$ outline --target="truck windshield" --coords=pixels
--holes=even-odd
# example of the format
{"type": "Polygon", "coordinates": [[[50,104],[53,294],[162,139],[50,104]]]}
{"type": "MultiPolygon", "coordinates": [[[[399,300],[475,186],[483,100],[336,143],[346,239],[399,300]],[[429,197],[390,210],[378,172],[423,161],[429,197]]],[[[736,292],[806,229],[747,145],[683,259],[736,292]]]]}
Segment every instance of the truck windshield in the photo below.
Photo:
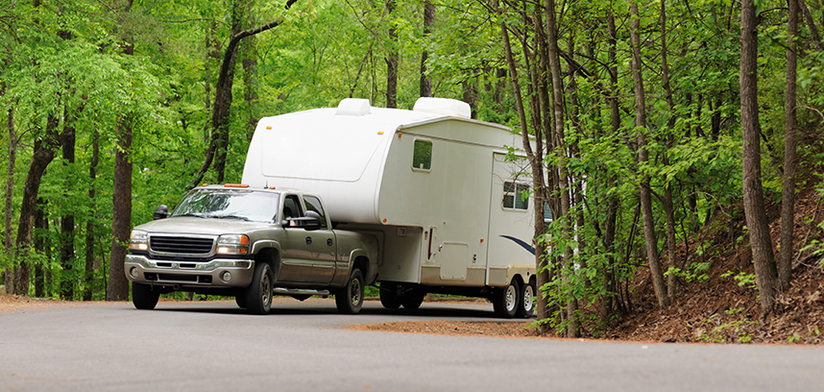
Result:
{"type": "Polygon", "coordinates": [[[269,222],[276,221],[277,209],[279,202],[279,194],[275,193],[249,190],[225,189],[205,189],[191,192],[180,202],[171,215],[172,217],[193,216],[208,218],[219,218],[269,222]]]}

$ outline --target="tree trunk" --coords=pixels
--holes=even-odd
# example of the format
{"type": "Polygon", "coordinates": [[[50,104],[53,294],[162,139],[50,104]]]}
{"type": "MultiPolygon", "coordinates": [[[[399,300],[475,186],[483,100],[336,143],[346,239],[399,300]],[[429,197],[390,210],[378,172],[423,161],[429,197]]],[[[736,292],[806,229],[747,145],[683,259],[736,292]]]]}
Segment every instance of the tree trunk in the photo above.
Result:
{"type": "MultiPolygon", "coordinates": [[[[259,118],[257,114],[256,107],[258,99],[258,95],[256,89],[257,63],[257,44],[255,36],[251,36],[246,40],[244,40],[240,48],[240,56],[243,69],[244,97],[247,110],[246,117],[247,117],[246,134],[247,141],[251,141],[253,135],[259,118]]],[[[253,9],[254,1],[247,1],[245,5],[243,29],[250,28],[256,24],[253,9]]]]}
{"type": "MultiPolygon", "coordinates": [[[[74,240],[75,235],[74,228],[75,224],[74,215],[71,214],[61,217],[61,238],[60,259],[63,270],[61,282],[60,294],[62,298],[72,300],[74,296],[74,280],[72,274],[73,262],[75,258],[74,240]]],[[[75,151],[76,135],[74,125],[76,113],[70,113],[68,107],[64,108],[65,123],[63,133],[63,142],[62,155],[64,160],[69,164],[73,165],[75,161],[75,151]]]]}
{"type": "MultiPolygon", "coordinates": [[[[14,127],[14,113],[13,108],[8,108],[7,127],[9,137],[8,148],[8,161],[6,183],[5,187],[4,222],[4,247],[6,251],[6,255],[10,260],[15,252],[13,245],[14,239],[12,219],[13,208],[14,173],[16,162],[16,154],[18,142],[14,127]]],[[[13,284],[14,266],[8,266],[4,272],[4,282],[7,292],[13,293],[13,284]]]]}
{"type": "MultiPolygon", "coordinates": [[[[676,295],[676,280],[673,272],[677,265],[676,260],[677,255],[676,246],[675,222],[672,190],[672,186],[668,181],[664,186],[664,193],[662,203],[666,218],[666,232],[669,274],[667,274],[666,281],[668,303],[674,303],[676,295]]],[[[667,124],[668,128],[667,131],[671,132],[676,120],[676,112],[670,80],[668,63],[667,58],[668,53],[667,44],[667,36],[666,11],[665,0],[661,0],[661,51],[662,73],[662,82],[665,92],[665,96],[670,112],[670,116],[667,124]]],[[[669,160],[666,152],[663,153],[662,162],[665,166],[669,166],[669,160]]],[[[666,135],[667,147],[672,147],[672,138],[668,135],[666,135]]]]}
{"type": "Polygon", "coordinates": [[[822,41],[818,28],[809,10],[806,6],[804,0],[798,0],[797,6],[803,14],[808,27],[810,31],[813,42],[815,44],[819,51],[824,52],[824,41],[822,41]]]}
{"type": "Polygon", "coordinates": [[[19,295],[28,295],[31,268],[27,260],[29,250],[31,246],[35,212],[37,207],[37,199],[42,178],[48,165],[54,158],[56,149],[61,145],[58,133],[59,119],[55,116],[49,115],[43,136],[35,140],[32,158],[26,179],[21,203],[20,216],[15,247],[20,256],[19,265],[15,266],[13,288],[12,293],[19,295]]]}
{"type": "Polygon", "coordinates": [[[386,3],[387,14],[389,15],[390,25],[388,33],[390,41],[390,45],[389,52],[385,59],[387,69],[386,108],[397,108],[397,85],[399,61],[398,42],[398,35],[395,23],[391,21],[395,10],[396,4],[396,0],[387,0],[386,3]]]}
{"type": "Polygon", "coordinates": [[[667,308],[669,303],[660,262],[654,225],[654,218],[652,208],[650,179],[649,175],[643,172],[643,167],[648,160],[648,152],[646,148],[646,131],[645,94],[643,82],[640,46],[640,18],[637,4],[632,3],[631,8],[631,32],[632,58],[631,64],[635,99],[635,125],[638,130],[636,139],[637,143],[640,182],[639,187],[639,194],[641,205],[646,251],[649,264],[651,277],[660,308],[667,308]]]}
{"type": "Polygon", "coordinates": [[[128,116],[119,120],[116,126],[117,141],[116,146],[113,191],[112,236],[108,286],[106,296],[106,301],[120,301],[127,300],[129,296],[129,284],[124,271],[124,264],[130,238],[131,222],[131,207],[132,173],[133,165],[131,159],[132,129],[132,119],[128,116]]]}
{"type": "Polygon", "coordinates": [[[796,42],[798,31],[799,0],[787,0],[789,7],[788,30],[788,39],[786,52],[787,62],[786,86],[785,91],[785,138],[784,161],[781,221],[781,243],[778,265],[778,290],[783,292],[788,291],[792,273],[792,259],[794,248],[793,240],[794,222],[794,202],[795,184],[797,131],[795,110],[796,104],[797,52],[798,48],[796,42]]]}
{"type": "MultiPolygon", "coordinates": [[[[86,223],[85,254],[85,286],[83,296],[84,301],[92,301],[94,270],[94,252],[96,236],[96,231],[95,218],[97,210],[93,207],[90,215],[86,223]]],[[[95,128],[93,131],[92,156],[89,170],[90,186],[88,194],[91,204],[95,207],[96,189],[96,169],[99,162],[99,132],[95,128]]]]}
{"type": "MultiPolygon", "coordinates": [[[[426,65],[426,61],[428,57],[428,51],[424,48],[422,52],[420,70],[420,97],[432,97],[432,85],[431,78],[426,73],[427,70],[426,65]]],[[[429,0],[424,0],[423,40],[425,45],[427,43],[427,39],[431,32],[431,27],[435,19],[435,5],[429,0]]]]}
{"type": "MultiPolygon", "coordinates": [[[[48,207],[48,202],[42,198],[38,198],[34,219],[34,226],[35,230],[33,234],[35,249],[39,254],[44,255],[50,260],[50,251],[51,247],[48,240],[49,225],[46,211],[48,207]]],[[[43,263],[35,263],[34,274],[35,297],[43,298],[48,294],[45,290],[46,278],[43,263]]]]}
{"type": "Polygon", "coordinates": [[[743,139],[743,200],[752,253],[761,308],[761,318],[764,322],[773,309],[776,293],[777,273],[774,259],[774,255],[762,193],[760,151],[760,127],[758,113],[757,86],[757,68],[758,42],[757,27],[759,23],[754,0],[742,0],[741,24],[740,85],[741,119],[743,139]]]}

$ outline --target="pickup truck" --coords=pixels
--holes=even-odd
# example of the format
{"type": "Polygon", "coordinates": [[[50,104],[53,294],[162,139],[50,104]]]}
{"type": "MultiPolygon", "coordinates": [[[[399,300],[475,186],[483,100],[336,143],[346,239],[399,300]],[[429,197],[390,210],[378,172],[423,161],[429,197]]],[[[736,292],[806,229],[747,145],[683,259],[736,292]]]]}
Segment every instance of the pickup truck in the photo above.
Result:
{"type": "Polygon", "coordinates": [[[153,221],[137,226],[133,229],[123,271],[132,284],[133,305],[139,309],[154,309],[161,294],[180,291],[211,295],[234,296],[238,305],[253,314],[268,314],[274,295],[287,295],[302,300],[314,295],[326,296],[334,294],[338,310],[342,313],[354,314],[359,312],[363,303],[364,287],[375,282],[377,274],[378,239],[369,234],[333,229],[331,219],[318,196],[291,190],[283,190],[270,187],[256,189],[240,184],[201,186],[190,191],[171,213],[164,204],[155,211],[153,221]]]}

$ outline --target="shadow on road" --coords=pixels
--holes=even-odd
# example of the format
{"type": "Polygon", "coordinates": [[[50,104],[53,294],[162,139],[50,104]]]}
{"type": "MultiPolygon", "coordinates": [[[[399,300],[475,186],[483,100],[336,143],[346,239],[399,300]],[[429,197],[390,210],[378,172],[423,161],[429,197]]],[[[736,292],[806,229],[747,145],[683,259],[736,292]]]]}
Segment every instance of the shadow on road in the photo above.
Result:
{"type": "MultiPolygon", "coordinates": [[[[358,315],[395,316],[406,319],[410,318],[419,319],[423,318],[432,319],[446,319],[465,318],[490,319],[501,320],[495,316],[490,306],[471,304],[424,303],[418,310],[398,309],[385,309],[379,303],[370,301],[365,304],[358,315]]],[[[161,302],[154,311],[167,312],[179,312],[225,314],[232,314],[245,315],[246,311],[235,306],[235,304],[228,301],[206,301],[202,302],[161,302]]],[[[339,313],[333,303],[325,302],[297,302],[273,303],[269,315],[338,315],[339,313]]]]}

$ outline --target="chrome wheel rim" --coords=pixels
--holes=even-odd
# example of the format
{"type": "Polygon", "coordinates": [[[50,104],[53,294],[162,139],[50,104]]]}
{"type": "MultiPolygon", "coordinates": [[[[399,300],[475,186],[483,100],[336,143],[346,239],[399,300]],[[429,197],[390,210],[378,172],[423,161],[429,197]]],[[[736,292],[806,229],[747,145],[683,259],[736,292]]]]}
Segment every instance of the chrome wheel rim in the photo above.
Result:
{"type": "Polygon", "coordinates": [[[526,285],[524,291],[524,300],[523,309],[528,312],[532,309],[534,301],[533,299],[534,295],[533,289],[531,285],[526,285]]]}
{"type": "Polygon", "coordinates": [[[270,277],[268,273],[264,273],[261,279],[260,287],[261,291],[261,298],[262,304],[266,305],[270,303],[271,297],[271,284],[270,277]]]}
{"type": "Polygon", "coordinates": [[[506,289],[505,296],[505,305],[508,312],[514,310],[517,304],[517,293],[516,289],[512,284],[506,289]]]}
{"type": "Polygon", "coordinates": [[[359,279],[355,279],[351,281],[350,290],[350,297],[352,305],[356,306],[360,303],[361,299],[361,283],[359,279]]]}

